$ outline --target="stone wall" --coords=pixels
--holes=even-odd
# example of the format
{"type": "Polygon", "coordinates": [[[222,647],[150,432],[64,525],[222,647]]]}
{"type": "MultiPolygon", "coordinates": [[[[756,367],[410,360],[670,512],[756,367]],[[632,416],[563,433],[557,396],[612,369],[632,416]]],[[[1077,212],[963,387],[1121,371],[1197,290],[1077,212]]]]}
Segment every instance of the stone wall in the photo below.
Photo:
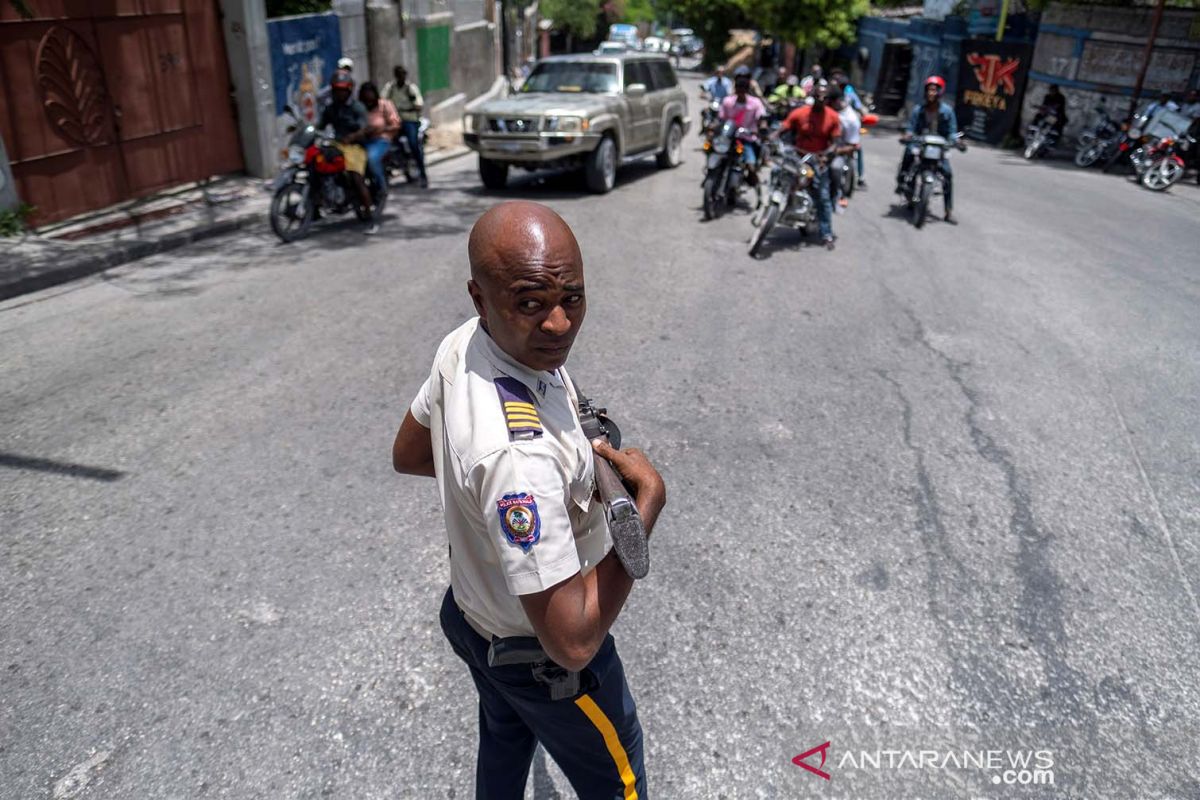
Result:
{"type": "MultiPolygon", "coordinates": [[[[1067,98],[1069,123],[1065,134],[1070,141],[1091,124],[1098,102],[1104,97],[1109,115],[1123,118],[1129,109],[1152,20],[1153,9],[1057,4],[1051,5],[1043,15],[1023,107],[1023,120],[1031,119],[1050,85],[1058,84],[1067,98]]],[[[1182,92],[1200,85],[1200,14],[1195,10],[1165,10],[1145,82],[1141,105],[1161,91],[1182,92]]]]}

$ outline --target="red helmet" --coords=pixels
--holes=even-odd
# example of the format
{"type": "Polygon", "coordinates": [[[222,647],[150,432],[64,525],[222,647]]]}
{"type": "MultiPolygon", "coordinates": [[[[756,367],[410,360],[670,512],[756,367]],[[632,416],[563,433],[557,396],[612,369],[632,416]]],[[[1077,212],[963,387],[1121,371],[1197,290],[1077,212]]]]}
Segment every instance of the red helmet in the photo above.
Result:
{"type": "Polygon", "coordinates": [[[924,87],[927,88],[930,84],[935,85],[939,88],[939,92],[945,92],[946,88],[946,82],[942,77],[935,75],[931,75],[924,81],[924,87]]]}

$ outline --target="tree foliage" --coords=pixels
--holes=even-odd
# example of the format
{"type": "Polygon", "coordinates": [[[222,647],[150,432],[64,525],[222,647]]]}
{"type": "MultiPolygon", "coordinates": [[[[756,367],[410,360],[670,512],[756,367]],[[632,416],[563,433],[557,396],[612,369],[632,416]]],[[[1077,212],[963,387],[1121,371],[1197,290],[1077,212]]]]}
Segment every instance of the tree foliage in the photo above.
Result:
{"type": "Polygon", "coordinates": [[[565,29],[573,36],[582,39],[590,39],[595,35],[600,8],[596,0],[539,0],[539,14],[554,21],[556,28],[565,29]]]}
{"type": "Polygon", "coordinates": [[[331,10],[332,4],[331,0],[266,0],[265,6],[268,18],[327,12],[331,10]]]}
{"type": "Polygon", "coordinates": [[[857,19],[869,11],[869,0],[739,0],[746,14],[754,22],[756,28],[771,32],[785,41],[789,41],[801,47],[815,46],[835,47],[854,38],[857,19]]]}
{"type": "Polygon", "coordinates": [[[661,5],[675,16],[676,20],[691,27],[704,43],[704,59],[707,64],[725,61],[725,46],[728,41],[730,29],[750,26],[740,0],[663,0],[661,5]]]}
{"type": "Polygon", "coordinates": [[[870,0],[663,0],[663,4],[693,27],[704,40],[707,60],[721,60],[729,28],[748,27],[771,33],[780,39],[801,47],[814,46],[834,47],[854,38],[856,20],[869,11],[870,0]]]}

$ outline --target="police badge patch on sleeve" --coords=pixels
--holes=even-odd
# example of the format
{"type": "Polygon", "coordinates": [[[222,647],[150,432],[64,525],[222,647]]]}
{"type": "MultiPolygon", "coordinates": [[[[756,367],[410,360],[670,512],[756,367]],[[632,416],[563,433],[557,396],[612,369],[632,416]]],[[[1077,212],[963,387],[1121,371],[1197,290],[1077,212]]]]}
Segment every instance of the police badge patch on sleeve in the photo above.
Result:
{"type": "Polygon", "coordinates": [[[527,493],[504,494],[497,502],[497,510],[503,531],[508,542],[518,546],[527,553],[540,539],[540,519],[534,497],[527,493]]]}

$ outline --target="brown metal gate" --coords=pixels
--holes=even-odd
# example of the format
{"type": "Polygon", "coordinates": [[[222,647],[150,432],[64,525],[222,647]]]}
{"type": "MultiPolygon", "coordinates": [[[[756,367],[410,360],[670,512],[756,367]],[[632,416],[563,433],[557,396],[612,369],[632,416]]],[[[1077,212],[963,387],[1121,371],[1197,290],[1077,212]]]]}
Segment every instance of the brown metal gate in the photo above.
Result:
{"type": "Polygon", "coordinates": [[[38,207],[32,223],[43,224],[154,192],[165,187],[243,169],[216,0],[26,0],[34,19],[22,19],[8,2],[0,3],[0,124],[20,198],[38,207]]]}

